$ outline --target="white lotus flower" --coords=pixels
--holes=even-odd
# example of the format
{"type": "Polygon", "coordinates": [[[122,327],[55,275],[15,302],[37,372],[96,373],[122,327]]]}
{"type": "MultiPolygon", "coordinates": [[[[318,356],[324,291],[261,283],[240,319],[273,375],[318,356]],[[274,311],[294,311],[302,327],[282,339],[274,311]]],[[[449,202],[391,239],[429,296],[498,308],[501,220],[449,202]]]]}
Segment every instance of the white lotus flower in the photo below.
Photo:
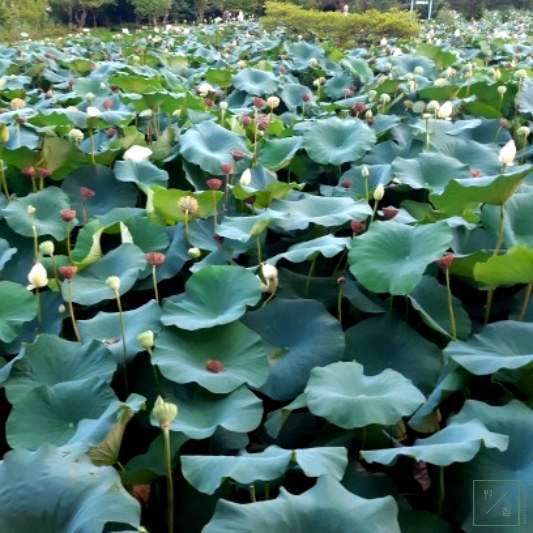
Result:
{"type": "Polygon", "coordinates": [[[453,110],[453,106],[452,102],[448,100],[441,106],[438,112],[438,117],[442,119],[450,120],[453,110]]]}
{"type": "Polygon", "coordinates": [[[515,142],[512,138],[506,145],[501,148],[499,155],[499,160],[504,167],[512,166],[517,153],[515,142]]]}
{"type": "Polygon", "coordinates": [[[133,145],[124,153],[123,160],[129,160],[135,162],[145,161],[149,159],[153,152],[150,148],[137,145],[133,145]]]}
{"type": "Polygon", "coordinates": [[[388,42],[388,40],[384,37],[383,37],[380,42],[381,47],[382,46],[386,46],[388,42]]]}
{"type": "Polygon", "coordinates": [[[128,35],[129,33],[129,29],[127,28],[123,28],[122,31],[123,34],[128,35]]]}
{"type": "Polygon", "coordinates": [[[261,283],[261,292],[267,292],[272,293],[277,289],[278,283],[278,272],[276,267],[263,262],[261,266],[262,275],[266,282],[265,284],[258,275],[257,276],[261,283]]]}
{"type": "Polygon", "coordinates": [[[250,169],[246,169],[241,176],[239,181],[241,186],[246,187],[250,185],[251,181],[252,178],[250,169]]]}
{"type": "Polygon", "coordinates": [[[374,200],[377,202],[381,201],[383,199],[385,192],[384,186],[383,184],[379,184],[374,191],[373,196],[374,200]]]}
{"type": "Polygon", "coordinates": [[[36,262],[30,271],[28,275],[28,280],[30,283],[27,287],[28,291],[37,288],[47,287],[48,282],[47,272],[41,262],[36,262]]]}
{"type": "Polygon", "coordinates": [[[98,108],[90,106],[88,108],[87,106],[86,113],[92,118],[97,117],[101,115],[101,111],[98,108]]]}
{"type": "Polygon", "coordinates": [[[274,109],[278,107],[280,103],[280,99],[278,97],[274,96],[270,96],[267,100],[267,105],[272,109],[274,109]]]}
{"type": "Polygon", "coordinates": [[[213,92],[214,92],[214,88],[208,83],[203,82],[205,83],[201,83],[198,87],[198,91],[201,97],[206,97],[208,93],[213,92]]]}

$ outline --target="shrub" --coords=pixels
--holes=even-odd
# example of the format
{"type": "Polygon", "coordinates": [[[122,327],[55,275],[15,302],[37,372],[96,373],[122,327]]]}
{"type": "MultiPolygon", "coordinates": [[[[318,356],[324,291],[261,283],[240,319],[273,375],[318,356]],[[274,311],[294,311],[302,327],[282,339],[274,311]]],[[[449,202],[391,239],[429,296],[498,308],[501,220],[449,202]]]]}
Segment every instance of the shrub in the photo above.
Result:
{"type": "Polygon", "coordinates": [[[345,15],[339,12],[322,12],[314,10],[306,10],[292,4],[273,2],[266,2],[266,9],[267,15],[262,19],[263,27],[267,30],[273,30],[281,26],[289,33],[295,35],[301,35],[305,38],[317,36],[321,38],[330,37],[340,46],[345,46],[361,38],[366,38],[375,36],[384,37],[410,37],[418,35],[419,30],[417,21],[414,15],[406,11],[392,10],[385,12],[370,10],[362,14],[355,14],[345,15]]]}

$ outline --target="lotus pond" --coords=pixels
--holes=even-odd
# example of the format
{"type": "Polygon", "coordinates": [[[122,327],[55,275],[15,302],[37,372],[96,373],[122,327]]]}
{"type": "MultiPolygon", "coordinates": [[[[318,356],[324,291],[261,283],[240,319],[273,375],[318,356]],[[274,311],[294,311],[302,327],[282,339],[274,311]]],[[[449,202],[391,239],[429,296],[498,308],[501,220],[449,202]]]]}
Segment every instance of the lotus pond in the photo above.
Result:
{"type": "Polygon", "coordinates": [[[23,533],[128,531],[366,533],[475,531],[478,523],[497,533],[512,521],[528,528],[520,491],[533,484],[533,303],[533,176],[530,122],[533,115],[533,43],[530,25],[517,17],[504,26],[495,16],[475,25],[457,22],[457,30],[433,25],[416,41],[370,40],[348,50],[265,32],[255,23],[121,34],[107,40],[84,34],[43,42],[29,40],[1,49],[0,195],[0,378],[1,392],[0,531],[23,533]],[[510,494],[489,514],[483,512],[503,486],[510,494]],[[474,480],[499,480],[500,485],[476,487],[474,480]]]}

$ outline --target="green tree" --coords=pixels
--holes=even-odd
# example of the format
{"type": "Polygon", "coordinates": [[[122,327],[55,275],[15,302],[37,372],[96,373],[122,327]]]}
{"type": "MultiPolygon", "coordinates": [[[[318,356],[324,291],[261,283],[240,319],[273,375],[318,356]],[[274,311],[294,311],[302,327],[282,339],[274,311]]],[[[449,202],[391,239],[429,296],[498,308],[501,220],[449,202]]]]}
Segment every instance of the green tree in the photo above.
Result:
{"type": "Polygon", "coordinates": [[[26,29],[36,29],[40,28],[47,18],[47,0],[0,0],[0,24],[11,27],[16,26],[26,29]]]}
{"type": "Polygon", "coordinates": [[[172,0],[130,0],[130,2],[134,8],[136,14],[140,17],[148,17],[152,24],[157,25],[161,17],[167,18],[172,4],[172,0]]]}

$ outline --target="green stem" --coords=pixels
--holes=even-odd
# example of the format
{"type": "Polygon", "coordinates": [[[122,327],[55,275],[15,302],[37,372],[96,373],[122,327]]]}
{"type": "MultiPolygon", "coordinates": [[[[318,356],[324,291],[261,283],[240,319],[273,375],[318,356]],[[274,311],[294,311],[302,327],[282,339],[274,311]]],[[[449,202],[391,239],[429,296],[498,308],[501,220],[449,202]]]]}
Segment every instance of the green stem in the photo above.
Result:
{"type": "Polygon", "coordinates": [[[38,262],[38,239],[36,227],[32,216],[32,231],[33,235],[34,253],[34,262],[38,262]]]}
{"type": "Polygon", "coordinates": [[[518,320],[523,323],[526,314],[531,294],[532,293],[533,283],[529,283],[531,284],[528,284],[522,307],[519,315],[518,320]]]}
{"type": "Polygon", "coordinates": [[[50,255],[52,265],[54,272],[54,277],[58,288],[60,291],[60,281],[59,281],[57,265],[55,260],[55,256],[53,255],[54,254],[50,255]]]}
{"type": "Polygon", "coordinates": [[[73,307],[72,297],[71,280],[67,278],[67,289],[68,303],[69,311],[73,328],[77,341],[77,342],[81,343],[81,338],[78,330],[73,307]]]}
{"type": "Polygon", "coordinates": [[[262,261],[261,245],[259,237],[257,234],[256,239],[257,257],[258,265],[261,265],[262,261]]]}
{"type": "Polygon", "coordinates": [[[189,211],[187,210],[185,210],[185,222],[184,220],[185,226],[185,234],[187,242],[189,241],[188,237],[189,225],[188,227],[189,211]]]}
{"type": "Polygon", "coordinates": [[[11,197],[10,197],[7,185],[7,182],[4,169],[3,161],[1,159],[0,161],[0,174],[2,182],[2,186],[7,200],[9,202],[11,201],[11,197]]]}
{"type": "Polygon", "coordinates": [[[338,319],[339,323],[342,323],[342,301],[343,293],[342,288],[343,287],[339,286],[337,301],[338,319]]]}
{"type": "Polygon", "coordinates": [[[66,231],[67,251],[67,255],[69,260],[69,264],[73,266],[73,261],[71,253],[71,249],[70,232],[69,224],[67,221],[66,226],[66,231]]]}
{"type": "Polygon", "coordinates": [[[21,128],[17,121],[16,128],[16,132],[17,148],[20,148],[21,146],[21,128]]]}
{"type": "Polygon", "coordinates": [[[527,144],[527,136],[524,136],[523,144],[522,149],[522,155],[520,159],[520,163],[521,165],[524,164],[525,159],[525,155],[527,144]]]}
{"type": "Polygon", "coordinates": [[[160,303],[158,289],[157,277],[156,272],[156,267],[154,264],[152,267],[152,274],[154,290],[156,302],[159,306],[160,303]]]}
{"type": "Polygon", "coordinates": [[[373,222],[375,218],[377,212],[378,206],[378,201],[374,201],[373,211],[372,214],[369,224],[373,222]]]}
{"type": "Polygon", "coordinates": [[[496,246],[493,252],[494,257],[498,255],[503,241],[504,219],[505,213],[504,206],[503,202],[500,206],[500,213],[498,231],[498,236],[496,246]]]}
{"type": "Polygon", "coordinates": [[[495,289],[494,288],[490,288],[487,294],[487,298],[485,308],[484,324],[486,325],[489,323],[490,313],[493,297],[495,289]]]}
{"type": "Polygon", "coordinates": [[[213,195],[213,199],[214,217],[214,226],[217,226],[217,206],[216,191],[212,191],[213,195]]]}
{"type": "MultiPolygon", "coordinates": [[[[161,393],[163,392],[158,375],[157,368],[157,366],[152,363],[152,366],[154,378],[157,390],[160,395],[164,395],[161,393]]],[[[150,356],[151,360],[152,358],[152,349],[147,347],[147,351],[150,356]]]]}
{"type": "Polygon", "coordinates": [[[265,496],[265,500],[270,500],[270,486],[268,481],[265,481],[264,486],[265,496]]]}
{"type": "Polygon", "coordinates": [[[89,129],[90,141],[91,158],[92,164],[95,164],[95,157],[94,153],[95,151],[94,134],[91,126],[89,129]]]}
{"type": "Polygon", "coordinates": [[[122,355],[123,370],[124,374],[125,388],[125,393],[126,397],[129,396],[129,389],[127,373],[126,348],[126,340],[123,313],[120,296],[118,290],[115,290],[115,295],[119,312],[119,316],[120,328],[122,339],[123,346],[122,355]]]}
{"type": "Polygon", "coordinates": [[[445,493],[444,478],[444,467],[440,466],[439,469],[439,491],[438,512],[438,516],[442,518],[443,516],[443,510],[445,493]]]}
{"type": "Polygon", "coordinates": [[[369,203],[370,199],[369,189],[368,178],[364,178],[365,182],[365,198],[367,203],[369,203]]]}
{"type": "Polygon", "coordinates": [[[307,299],[309,297],[309,293],[310,285],[315,266],[316,262],[318,256],[315,256],[312,260],[306,280],[305,289],[305,293],[307,299]]]}
{"type": "Polygon", "coordinates": [[[256,503],[257,502],[255,486],[253,484],[249,486],[250,495],[252,503],[256,503]]]}
{"type": "Polygon", "coordinates": [[[445,273],[447,293],[447,299],[448,309],[450,317],[451,331],[452,338],[455,342],[457,339],[457,335],[455,318],[453,309],[452,292],[451,294],[450,279],[449,268],[445,268],[445,273]]]}
{"type": "Polygon", "coordinates": [[[163,427],[162,430],[164,443],[165,465],[167,488],[167,501],[168,523],[168,533],[173,533],[174,527],[174,498],[172,472],[170,438],[170,432],[168,427],[163,427]]]}
{"type": "Polygon", "coordinates": [[[85,198],[83,198],[82,203],[82,208],[83,224],[85,225],[87,222],[87,217],[86,202],[85,198]]]}
{"type": "Polygon", "coordinates": [[[275,295],[276,292],[275,289],[265,301],[262,305],[262,307],[265,307],[272,299],[275,295]]]}
{"type": "Polygon", "coordinates": [[[430,141],[429,124],[429,119],[426,119],[426,129],[425,146],[426,152],[429,152],[430,141]]]}
{"type": "Polygon", "coordinates": [[[38,287],[36,287],[37,310],[37,320],[38,326],[37,330],[38,334],[42,333],[42,314],[40,296],[40,292],[38,287]]]}

